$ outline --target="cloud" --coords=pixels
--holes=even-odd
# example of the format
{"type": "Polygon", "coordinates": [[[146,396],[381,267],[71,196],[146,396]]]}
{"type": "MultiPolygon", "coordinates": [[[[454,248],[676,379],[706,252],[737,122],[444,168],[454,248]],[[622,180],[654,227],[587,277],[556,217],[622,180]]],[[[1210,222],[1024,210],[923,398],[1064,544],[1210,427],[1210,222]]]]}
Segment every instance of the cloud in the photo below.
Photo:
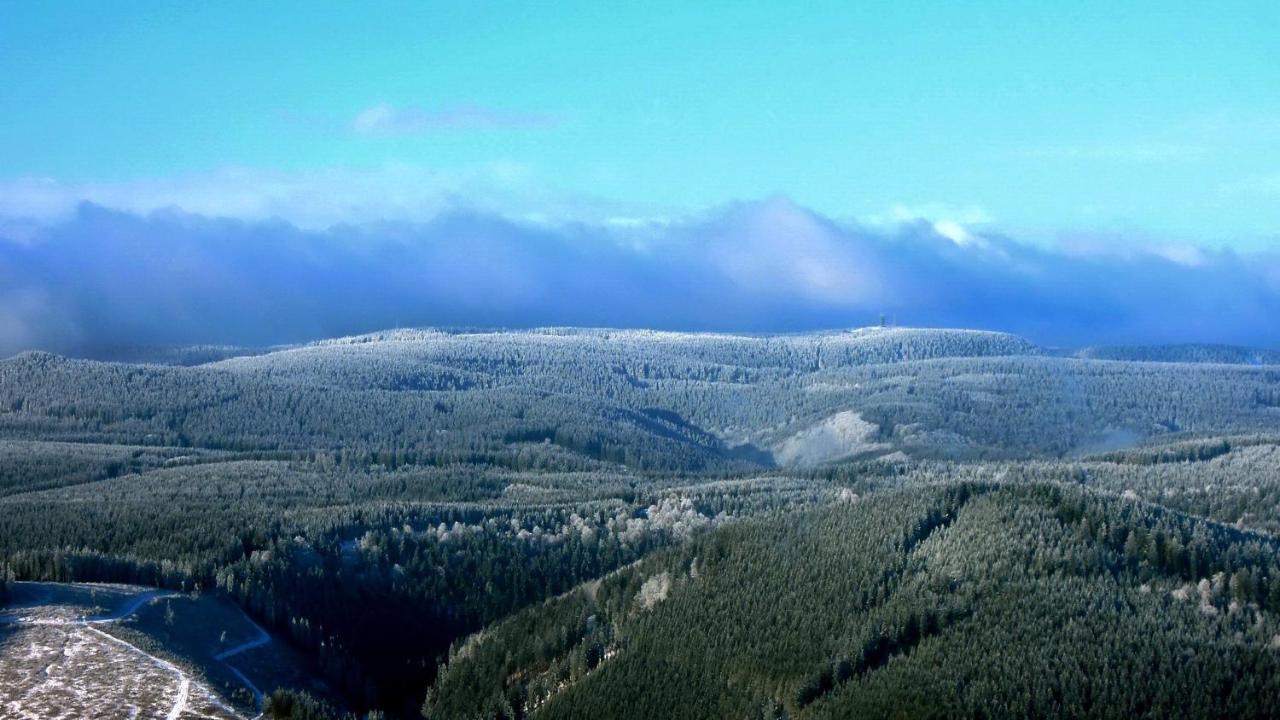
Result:
{"type": "Polygon", "coordinates": [[[494,212],[517,218],[539,218],[548,222],[598,222],[610,217],[655,217],[659,209],[558,191],[533,168],[517,162],[501,161],[442,170],[413,163],[390,163],[369,167],[336,167],[288,172],[235,166],[172,177],[104,183],[68,183],[46,178],[21,178],[0,182],[0,218],[25,219],[48,223],[70,219],[82,202],[140,215],[172,208],[199,215],[255,220],[280,219],[306,229],[322,229],[336,224],[384,221],[425,222],[449,210],[466,209],[494,212]]]}
{"type": "Polygon", "coordinates": [[[977,206],[955,207],[941,203],[928,203],[915,205],[897,204],[884,213],[874,214],[864,219],[867,224],[884,228],[891,228],[902,224],[926,221],[930,223],[935,233],[952,241],[959,245],[980,244],[985,242],[975,233],[976,229],[992,224],[994,220],[985,210],[977,206]]]}
{"type": "Polygon", "coordinates": [[[949,221],[969,225],[991,224],[995,219],[984,209],[974,205],[959,207],[937,202],[920,204],[896,204],[886,213],[874,217],[873,219],[882,224],[893,224],[923,219],[934,222],[949,221]]]}
{"type": "Polygon", "coordinates": [[[1103,257],[1133,261],[1146,257],[1160,258],[1171,263],[1191,267],[1205,266],[1213,261],[1213,255],[1204,249],[1188,243],[1162,242],[1139,234],[1095,231],[1088,233],[1071,233],[1060,235],[1056,246],[1065,255],[1083,258],[1088,257],[1103,257]]]}
{"type": "Polygon", "coordinates": [[[32,347],[87,353],[118,345],[177,343],[267,344],[354,333],[400,325],[532,326],[554,324],[744,331],[787,331],[872,324],[884,312],[909,325],[977,327],[1013,331],[1047,344],[1215,341],[1280,347],[1280,255],[1198,251],[1193,257],[1140,249],[1122,254],[1034,247],[982,229],[966,229],[977,242],[958,243],[926,219],[882,227],[835,222],[780,197],[651,222],[574,221],[557,224],[520,222],[486,210],[450,208],[425,221],[349,223],[309,230],[280,220],[252,221],[201,216],[176,210],[139,214],[84,204],[67,218],[40,226],[21,225],[23,238],[0,242],[0,355],[32,347]]]}
{"type": "Polygon", "coordinates": [[[550,115],[516,112],[476,105],[465,104],[432,110],[418,106],[399,107],[381,102],[361,110],[350,123],[351,132],[364,136],[404,136],[436,131],[483,130],[534,128],[554,127],[556,119],[550,115]]]}

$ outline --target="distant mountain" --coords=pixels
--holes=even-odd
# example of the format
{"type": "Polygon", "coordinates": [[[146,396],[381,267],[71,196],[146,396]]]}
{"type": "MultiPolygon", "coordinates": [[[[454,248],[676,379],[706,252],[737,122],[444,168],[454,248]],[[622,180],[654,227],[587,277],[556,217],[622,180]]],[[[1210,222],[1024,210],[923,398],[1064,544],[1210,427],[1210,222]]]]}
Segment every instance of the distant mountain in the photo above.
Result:
{"type": "Polygon", "coordinates": [[[118,346],[101,348],[82,355],[88,359],[115,362],[180,366],[191,366],[205,364],[236,357],[264,354],[281,348],[266,348],[226,345],[205,345],[118,346]]]}
{"type": "Polygon", "coordinates": [[[1263,365],[1280,365],[1280,351],[1240,346],[1216,344],[1175,344],[1169,345],[1135,346],[1099,346],[1082,348],[1072,353],[1075,357],[1104,360],[1118,360],[1152,362],[1176,362],[1263,365]]]}
{"type": "MultiPolygon", "coordinates": [[[[188,367],[95,362],[28,353],[0,363],[0,430],[13,437],[191,446],[208,449],[274,451],[326,448],[399,460],[465,458],[507,463],[515,456],[554,452],[577,456],[583,468],[624,465],[636,470],[700,472],[812,464],[894,453],[960,458],[1050,456],[1115,450],[1150,437],[1172,433],[1255,432],[1275,428],[1280,379],[1275,370],[1242,366],[1227,372],[1205,366],[1169,364],[1157,372],[1145,365],[1048,356],[1018,336],[980,331],[884,328],[788,335],[741,335],[594,329],[549,328],[517,331],[398,330],[330,340],[188,367]]],[[[194,348],[170,357],[198,357],[208,349],[194,348]]]]}

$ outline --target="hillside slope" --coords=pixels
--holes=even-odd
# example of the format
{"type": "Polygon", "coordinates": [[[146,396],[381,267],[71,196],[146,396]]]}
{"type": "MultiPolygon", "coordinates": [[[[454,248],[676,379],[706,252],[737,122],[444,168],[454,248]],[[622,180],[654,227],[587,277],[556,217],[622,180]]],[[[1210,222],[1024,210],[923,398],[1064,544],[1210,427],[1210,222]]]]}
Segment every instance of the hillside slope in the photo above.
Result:
{"type": "Polygon", "coordinates": [[[499,624],[456,649],[423,710],[432,718],[456,717],[481,707],[486,717],[628,718],[972,716],[1267,717],[1280,697],[1280,569],[1276,541],[1142,505],[1053,486],[964,483],[889,493],[800,515],[735,524],[499,624]]]}
{"type": "Polygon", "coordinates": [[[1280,423],[1280,367],[1105,362],[1044,356],[1025,340],[991,332],[872,328],[859,331],[766,337],[569,329],[483,333],[399,331],[335,340],[190,368],[102,363],[31,353],[0,361],[0,431],[5,437],[266,452],[334,449],[387,465],[420,462],[517,462],[514,458],[548,452],[575,455],[581,469],[623,465],[636,470],[718,472],[817,462],[868,453],[977,458],[1051,456],[1111,449],[1158,435],[1269,431],[1280,423]]]}

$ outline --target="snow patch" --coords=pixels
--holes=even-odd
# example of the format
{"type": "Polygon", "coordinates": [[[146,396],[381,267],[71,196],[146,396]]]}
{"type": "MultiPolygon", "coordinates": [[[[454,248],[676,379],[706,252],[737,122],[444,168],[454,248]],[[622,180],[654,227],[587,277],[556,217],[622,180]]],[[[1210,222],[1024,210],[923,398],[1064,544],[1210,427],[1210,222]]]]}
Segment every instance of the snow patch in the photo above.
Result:
{"type": "Polygon", "coordinates": [[[642,585],[636,597],[641,609],[647,610],[666,599],[670,591],[671,585],[670,573],[664,571],[647,579],[642,585]]]}
{"type": "Polygon", "coordinates": [[[773,448],[774,461],[783,466],[812,466],[845,458],[864,453],[888,449],[889,445],[873,441],[879,433],[879,428],[876,424],[863,420],[859,413],[850,410],[838,413],[805,430],[798,432],[773,448]]]}

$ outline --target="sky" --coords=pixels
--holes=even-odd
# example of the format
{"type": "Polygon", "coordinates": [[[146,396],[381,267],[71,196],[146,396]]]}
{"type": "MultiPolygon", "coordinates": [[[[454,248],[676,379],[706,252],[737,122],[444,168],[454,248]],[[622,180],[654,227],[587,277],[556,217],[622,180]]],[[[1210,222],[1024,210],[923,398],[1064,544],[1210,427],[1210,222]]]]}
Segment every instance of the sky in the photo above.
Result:
{"type": "MultiPolygon", "coordinates": [[[[74,317],[65,295],[86,295],[72,276],[32,273],[39,245],[120,212],[137,217],[139,238],[178,215],[289,228],[306,237],[332,239],[350,229],[409,223],[423,239],[450,217],[462,215],[555,243],[583,235],[599,243],[662,246],[685,229],[721,225],[749,208],[785,207],[846,237],[890,239],[912,252],[911,236],[943,237],[975,254],[1009,242],[1071,263],[1087,255],[1128,263],[1136,256],[1189,268],[1236,263],[1254,273],[1261,288],[1280,294],[1270,262],[1280,245],[1280,5],[1273,2],[957,2],[513,3],[103,2],[0,3],[0,241],[9,243],[0,275],[0,333],[8,322],[12,347],[51,342],[32,335],[32,306],[74,317]]],[[[462,317],[435,300],[409,314],[442,324],[462,317]]],[[[834,305],[865,314],[888,299],[868,292],[834,305]]],[[[703,324],[674,316],[647,320],[676,327],[703,324]]],[[[1236,328],[1222,336],[1266,340],[1265,333],[1236,328]]],[[[311,328],[315,310],[302,308],[297,321],[311,328]]],[[[866,270],[838,281],[873,283],[866,270]]],[[[497,312],[479,319],[502,323],[518,317],[497,312]]],[[[921,312],[940,321],[983,319],[921,312]]],[[[796,326],[832,319],[819,312],[796,326]]]]}

